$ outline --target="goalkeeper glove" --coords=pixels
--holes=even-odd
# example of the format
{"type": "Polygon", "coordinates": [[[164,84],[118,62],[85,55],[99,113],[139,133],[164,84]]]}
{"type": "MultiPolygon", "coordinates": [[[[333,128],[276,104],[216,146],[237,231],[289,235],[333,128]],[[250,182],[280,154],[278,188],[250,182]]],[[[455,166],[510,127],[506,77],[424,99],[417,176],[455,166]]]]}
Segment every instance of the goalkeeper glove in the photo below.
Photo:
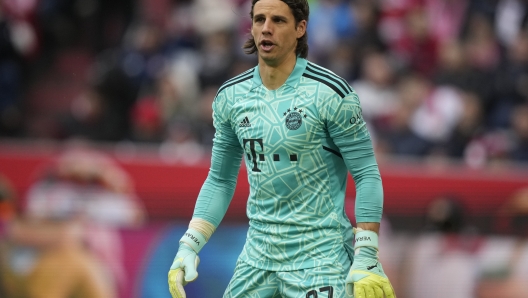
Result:
{"type": "Polygon", "coordinates": [[[196,269],[199,263],[198,253],[206,243],[205,237],[200,233],[192,229],[188,229],[180,240],[180,246],[168,273],[168,283],[170,292],[173,298],[187,298],[183,287],[188,283],[193,281],[199,276],[196,269]]]}
{"type": "Polygon", "coordinates": [[[381,264],[378,259],[378,236],[374,231],[361,230],[355,230],[355,245],[354,249],[355,253],[354,260],[346,280],[346,289],[347,295],[357,298],[366,298],[368,297],[381,298],[385,297],[390,298],[396,298],[392,285],[384,272],[381,264]]]}

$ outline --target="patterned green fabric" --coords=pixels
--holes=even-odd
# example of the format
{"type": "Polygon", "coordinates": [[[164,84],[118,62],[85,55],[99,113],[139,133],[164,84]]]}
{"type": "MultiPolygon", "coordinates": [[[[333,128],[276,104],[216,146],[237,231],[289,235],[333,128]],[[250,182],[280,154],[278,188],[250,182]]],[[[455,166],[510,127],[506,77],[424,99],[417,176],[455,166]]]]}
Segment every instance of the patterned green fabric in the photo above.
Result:
{"type": "Polygon", "coordinates": [[[247,213],[250,223],[247,240],[240,259],[254,267],[266,270],[279,271],[296,270],[339,263],[343,264],[352,258],[352,227],[344,211],[345,193],[348,171],[352,174],[356,185],[356,221],[361,222],[379,222],[381,218],[383,195],[381,181],[369,134],[362,116],[358,96],[344,80],[333,73],[299,57],[295,67],[285,84],[276,90],[268,90],[261,82],[258,66],[228,81],[220,88],[213,104],[213,118],[216,131],[213,148],[210,173],[201,190],[193,216],[204,219],[218,226],[227,209],[235,188],[241,157],[244,157],[250,189],[247,205],[247,213]]]}
{"type": "Polygon", "coordinates": [[[270,271],[257,269],[243,262],[238,262],[235,270],[235,274],[231,280],[223,296],[225,298],[243,298],[247,297],[270,298],[299,297],[316,298],[340,298],[347,297],[345,293],[345,279],[347,272],[345,268],[349,263],[338,266],[328,266],[304,269],[292,271],[270,271]]]}

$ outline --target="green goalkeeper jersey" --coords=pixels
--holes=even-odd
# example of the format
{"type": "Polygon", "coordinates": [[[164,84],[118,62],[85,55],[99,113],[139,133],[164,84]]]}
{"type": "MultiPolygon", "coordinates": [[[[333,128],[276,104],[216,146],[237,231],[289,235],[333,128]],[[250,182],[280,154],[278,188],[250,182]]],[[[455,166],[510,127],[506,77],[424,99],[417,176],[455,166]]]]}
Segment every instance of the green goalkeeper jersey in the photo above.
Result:
{"type": "Polygon", "coordinates": [[[246,243],[240,256],[240,260],[260,269],[276,271],[295,270],[326,265],[340,265],[352,258],[352,226],[345,212],[345,193],[348,171],[352,174],[356,188],[356,199],[355,212],[357,222],[379,222],[381,218],[383,197],[382,185],[369,134],[362,116],[359,98],[346,81],[324,68],[298,57],[295,67],[285,83],[277,90],[269,90],[263,85],[257,66],[224,83],[219,89],[213,104],[213,118],[216,131],[214,139],[210,171],[198,197],[193,217],[204,219],[218,226],[226,212],[233,195],[242,157],[245,162],[250,189],[246,210],[250,225],[246,243]]]}

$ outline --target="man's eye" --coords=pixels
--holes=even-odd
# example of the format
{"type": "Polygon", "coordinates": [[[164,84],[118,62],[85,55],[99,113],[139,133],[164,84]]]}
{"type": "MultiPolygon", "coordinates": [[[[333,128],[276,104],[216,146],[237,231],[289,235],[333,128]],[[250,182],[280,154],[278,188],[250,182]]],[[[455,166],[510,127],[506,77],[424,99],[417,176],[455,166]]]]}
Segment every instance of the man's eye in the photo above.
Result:
{"type": "Polygon", "coordinates": [[[259,22],[263,22],[264,20],[264,18],[256,18],[255,17],[254,22],[258,23],[259,22]]]}

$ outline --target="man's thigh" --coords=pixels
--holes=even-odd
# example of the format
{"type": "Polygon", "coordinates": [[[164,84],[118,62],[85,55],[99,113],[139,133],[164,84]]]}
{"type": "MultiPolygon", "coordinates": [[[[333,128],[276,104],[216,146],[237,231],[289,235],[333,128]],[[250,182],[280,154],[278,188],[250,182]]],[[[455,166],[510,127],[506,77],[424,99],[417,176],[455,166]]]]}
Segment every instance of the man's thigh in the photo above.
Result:
{"type": "Polygon", "coordinates": [[[279,292],[279,287],[278,280],[276,276],[276,272],[263,270],[255,268],[239,260],[235,268],[234,274],[229,283],[224,294],[223,298],[280,298],[282,297],[279,292]]]}
{"type": "Polygon", "coordinates": [[[236,266],[234,274],[224,294],[223,298],[313,298],[341,298],[346,297],[345,292],[345,282],[347,270],[340,266],[325,266],[293,271],[274,272],[258,269],[239,261],[236,266]]]}

